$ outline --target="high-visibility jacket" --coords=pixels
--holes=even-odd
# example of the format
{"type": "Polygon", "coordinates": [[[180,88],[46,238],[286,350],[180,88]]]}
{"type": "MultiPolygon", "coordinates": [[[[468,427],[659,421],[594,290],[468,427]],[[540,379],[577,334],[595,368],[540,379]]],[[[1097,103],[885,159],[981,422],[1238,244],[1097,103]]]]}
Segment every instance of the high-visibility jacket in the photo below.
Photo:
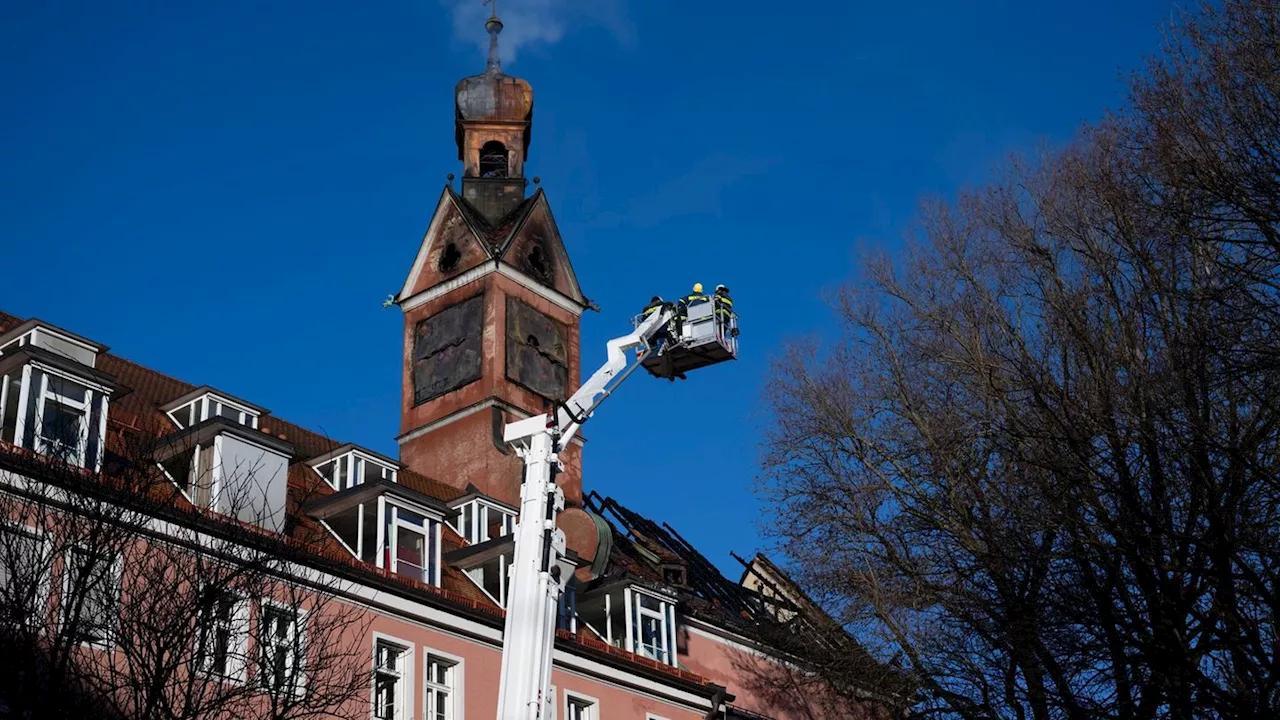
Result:
{"type": "Polygon", "coordinates": [[[642,310],[642,317],[647,318],[656,311],[661,309],[666,304],[661,301],[652,302],[642,310]]]}
{"type": "Polygon", "coordinates": [[[728,295],[722,294],[717,294],[712,297],[715,304],[716,314],[727,316],[733,314],[733,301],[728,295]]]}
{"type": "Polygon", "coordinates": [[[710,298],[704,294],[696,292],[692,292],[683,299],[686,306],[690,306],[702,303],[707,302],[710,298]]]}

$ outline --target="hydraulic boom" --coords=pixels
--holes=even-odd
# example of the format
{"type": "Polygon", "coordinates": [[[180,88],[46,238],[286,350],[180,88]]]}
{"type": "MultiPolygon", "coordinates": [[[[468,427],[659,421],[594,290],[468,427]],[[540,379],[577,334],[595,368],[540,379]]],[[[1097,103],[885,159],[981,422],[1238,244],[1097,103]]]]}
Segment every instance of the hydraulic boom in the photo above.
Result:
{"type": "Polygon", "coordinates": [[[667,306],[644,319],[630,334],[608,341],[606,362],[552,415],[545,414],[508,424],[503,437],[525,462],[525,476],[521,491],[519,521],[516,527],[504,633],[497,720],[544,720],[551,717],[553,699],[549,695],[557,604],[574,566],[565,561],[565,535],[556,526],[556,515],[564,509],[564,495],[553,479],[561,467],[559,453],[606,398],[654,351],[653,341],[672,321],[675,312],[667,306]]]}

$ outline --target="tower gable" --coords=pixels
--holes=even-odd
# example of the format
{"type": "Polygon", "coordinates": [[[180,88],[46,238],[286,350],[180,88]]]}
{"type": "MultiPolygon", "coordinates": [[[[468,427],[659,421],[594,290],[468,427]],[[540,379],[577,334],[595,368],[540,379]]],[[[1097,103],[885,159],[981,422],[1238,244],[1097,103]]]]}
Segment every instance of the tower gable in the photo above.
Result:
{"type": "Polygon", "coordinates": [[[447,185],[437,205],[435,213],[421,243],[414,262],[398,297],[401,300],[460,276],[494,257],[482,234],[485,228],[477,227],[477,219],[469,217],[462,200],[447,185]]]}
{"type": "Polygon", "coordinates": [[[537,283],[553,290],[581,305],[586,303],[545,194],[540,188],[531,200],[528,212],[503,240],[496,253],[501,262],[537,283]]]}

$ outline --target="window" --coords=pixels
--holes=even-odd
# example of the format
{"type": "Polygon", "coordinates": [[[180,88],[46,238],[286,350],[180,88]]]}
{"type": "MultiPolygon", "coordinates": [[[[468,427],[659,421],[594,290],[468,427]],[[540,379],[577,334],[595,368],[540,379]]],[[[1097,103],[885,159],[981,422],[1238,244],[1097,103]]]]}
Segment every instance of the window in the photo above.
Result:
{"type": "Polygon", "coordinates": [[[263,688],[274,693],[287,691],[298,692],[302,689],[304,648],[303,617],[299,610],[265,602],[261,605],[260,632],[258,640],[261,679],[263,688]]]}
{"type": "Polygon", "coordinates": [[[334,497],[335,501],[316,515],[327,529],[354,556],[364,562],[422,583],[439,586],[441,579],[441,543],[442,519],[445,508],[416,504],[417,497],[407,497],[394,485],[386,485],[375,489],[375,497],[360,494],[334,497]]]}
{"type": "Polygon", "coordinates": [[[577,613],[576,604],[578,583],[576,577],[571,575],[564,588],[558,601],[557,622],[556,628],[574,633],[577,631],[577,613]]]}
{"type": "Polygon", "coordinates": [[[638,598],[639,618],[639,635],[640,653],[655,660],[666,662],[666,651],[667,639],[665,629],[665,617],[661,603],[646,595],[640,594],[638,598]]]}
{"type": "Polygon", "coordinates": [[[80,642],[102,645],[111,645],[117,617],[120,597],[120,563],[118,557],[102,554],[94,554],[79,548],[73,548],[67,553],[64,571],[63,595],[61,600],[62,620],[70,636],[80,642]]]}
{"type": "Polygon", "coordinates": [[[672,601],[632,586],[624,591],[624,600],[626,604],[627,638],[628,647],[633,652],[669,665],[675,665],[675,608],[672,601]]]}
{"type": "Polygon", "coordinates": [[[412,717],[409,699],[409,687],[411,652],[408,646],[380,637],[376,637],[374,651],[374,718],[378,720],[406,720],[412,717]]]}
{"type": "Polygon", "coordinates": [[[448,272],[454,269],[458,264],[461,258],[461,254],[457,248],[456,243],[448,243],[440,255],[438,263],[438,270],[441,272],[448,272]]]}
{"type": "Polygon", "coordinates": [[[390,569],[393,573],[429,584],[436,584],[438,567],[436,561],[439,528],[437,523],[402,507],[391,505],[387,510],[390,569]]]}
{"type": "Polygon", "coordinates": [[[683,586],[687,585],[687,573],[685,567],[681,565],[671,564],[663,565],[663,579],[666,584],[677,586],[683,586]]]}
{"type": "Polygon", "coordinates": [[[500,537],[504,537],[513,533],[517,514],[499,506],[476,499],[470,501],[458,508],[454,529],[470,544],[476,544],[500,537]]]}
{"type": "Polygon", "coordinates": [[[34,531],[25,527],[0,526],[0,627],[9,628],[22,624],[32,623],[36,619],[46,600],[44,579],[47,575],[46,545],[34,531]]]}
{"type": "Polygon", "coordinates": [[[457,685],[459,661],[434,654],[428,654],[426,659],[424,685],[426,698],[425,707],[425,720],[461,720],[460,713],[455,713],[460,693],[457,685]]]}
{"type": "Polygon", "coordinates": [[[479,167],[479,173],[482,178],[504,178],[508,176],[508,153],[506,147],[500,141],[489,141],[484,144],[480,150],[479,167]]]}
{"type": "Polygon", "coordinates": [[[21,375],[15,374],[7,377],[0,392],[3,396],[5,437],[11,436],[16,444],[59,459],[70,464],[95,470],[100,466],[101,446],[100,439],[105,431],[105,412],[106,394],[70,377],[33,364],[24,368],[21,375]]]}
{"type": "Polygon", "coordinates": [[[566,720],[598,720],[598,700],[566,691],[565,710],[566,720]]]}
{"type": "Polygon", "coordinates": [[[397,469],[358,452],[346,452],[315,466],[316,472],[337,490],[350,488],[368,481],[385,480],[396,482],[397,469]]]}
{"type": "Polygon", "coordinates": [[[208,393],[170,411],[169,415],[180,428],[187,428],[214,417],[221,417],[252,428],[257,428],[260,411],[212,393],[208,393]]]}
{"type": "Polygon", "coordinates": [[[228,590],[208,587],[201,598],[200,616],[197,640],[197,667],[203,672],[226,678],[237,679],[243,676],[247,625],[247,606],[242,598],[228,590]]]}

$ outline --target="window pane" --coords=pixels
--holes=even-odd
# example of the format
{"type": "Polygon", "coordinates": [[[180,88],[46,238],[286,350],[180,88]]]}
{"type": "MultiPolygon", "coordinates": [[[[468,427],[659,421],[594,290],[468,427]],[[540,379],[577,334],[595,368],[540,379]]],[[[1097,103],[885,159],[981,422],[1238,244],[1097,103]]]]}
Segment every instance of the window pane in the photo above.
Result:
{"type": "Polygon", "coordinates": [[[651,597],[641,594],[639,596],[640,606],[643,608],[660,612],[662,611],[662,603],[651,597]]]}
{"type": "Polygon", "coordinates": [[[24,428],[21,446],[27,449],[32,449],[36,448],[37,424],[37,409],[41,406],[40,390],[43,373],[33,368],[30,374],[29,396],[26,407],[22,409],[24,416],[24,428]]]}
{"type": "Polygon", "coordinates": [[[320,475],[331,485],[334,483],[334,473],[335,465],[332,461],[319,466],[317,469],[320,475]]]}
{"type": "Polygon", "coordinates": [[[336,475],[337,479],[337,489],[343,489],[348,487],[349,468],[348,463],[351,456],[343,456],[337,459],[337,471],[336,475]]]}
{"type": "Polygon", "coordinates": [[[111,559],[92,556],[78,550],[72,550],[68,559],[68,577],[64,586],[68,590],[62,599],[64,619],[74,627],[73,633],[77,640],[102,642],[108,640],[115,621],[119,587],[111,559]]]}
{"type": "Polygon", "coordinates": [[[666,638],[664,630],[664,624],[660,619],[648,616],[642,616],[640,620],[642,654],[656,660],[665,661],[665,644],[666,638]]]}
{"type": "Polygon", "coordinates": [[[469,542],[474,542],[473,535],[475,503],[468,503],[462,507],[461,524],[461,534],[463,538],[469,542]]]}
{"type": "Polygon", "coordinates": [[[453,663],[438,657],[428,656],[425,667],[426,699],[425,711],[427,720],[450,720],[452,713],[452,701],[453,663]]]}
{"type": "Polygon", "coordinates": [[[401,525],[396,528],[396,545],[395,549],[396,569],[397,574],[425,582],[431,581],[425,576],[425,568],[426,542],[424,534],[401,525]]]}
{"type": "Polygon", "coordinates": [[[5,400],[4,407],[0,409],[0,440],[11,443],[15,441],[16,428],[21,387],[21,374],[16,372],[12,375],[5,376],[3,380],[8,386],[8,394],[5,400]]]}
{"type": "Polygon", "coordinates": [[[87,390],[85,387],[67,379],[50,374],[48,384],[48,391],[76,403],[84,403],[87,390]]]}
{"type": "Polygon", "coordinates": [[[9,528],[0,528],[0,596],[3,600],[0,605],[8,614],[0,617],[0,623],[11,621],[21,622],[33,618],[46,566],[41,544],[38,538],[24,530],[16,530],[9,528]]]}
{"type": "Polygon", "coordinates": [[[395,716],[395,686],[398,679],[379,674],[375,679],[375,695],[376,699],[375,710],[375,717],[381,720],[392,720],[395,716]]]}
{"type": "Polygon", "coordinates": [[[413,525],[422,526],[426,524],[426,519],[421,515],[400,507],[395,508],[399,520],[413,525]]]}
{"type": "Polygon", "coordinates": [[[488,509],[487,539],[501,538],[504,534],[503,529],[505,514],[500,511],[493,509],[488,509]]]}
{"type": "Polygon", "coordinates": [[[241,422],[241,411],[225,404],[219,403],[218,406],[218,414],[237,423],[241,422]]]}
{"type": "Polygon", "coordinates": [[[295,647],[295,634],[297,630],[297,616],[292,610],[264,605],[261,611],[262,615],[262,633],[260,641],[263,670],[263,683],[269,689],[278,691],[294,685],[294,671],[296,666],[295,647]]]}
{"type": "Polygon", "coordinates": [[[364,482],[364,473],[365,471],[363,459],[357,457],[354,459],[355,465],[355,469],[353,477],[353,484],[360,484],[364,482]]]}
{"type": "Polygon", "coordinates": [[[52,399],[45,399],[43,414],[40,430],[40,435],[45,442],[45,452],[70,462],[77,461],[81,439],[85,431],[83,424],[84,416],[83,411],[73,409],[52,399]]]}
{"type": "Polygon", "coordinates": [[[96,469],[101,452],[100,441],[99,437],[102,417],[106,400],[105,395],[97,394],[92,398],[91,413],[86,431],[87,437],[86,452],[83,465],[91,470],[96,469]]]}
{"type": "Polygon", "coordinates": [[[374,690],[375,696],[374,717],[383,720],[390,720],[399,716],[403,688],[402,684],[401,661],[405,652],[404,648],[382,641],[378,641],[375,650],[375,667],[374,690]]]}

